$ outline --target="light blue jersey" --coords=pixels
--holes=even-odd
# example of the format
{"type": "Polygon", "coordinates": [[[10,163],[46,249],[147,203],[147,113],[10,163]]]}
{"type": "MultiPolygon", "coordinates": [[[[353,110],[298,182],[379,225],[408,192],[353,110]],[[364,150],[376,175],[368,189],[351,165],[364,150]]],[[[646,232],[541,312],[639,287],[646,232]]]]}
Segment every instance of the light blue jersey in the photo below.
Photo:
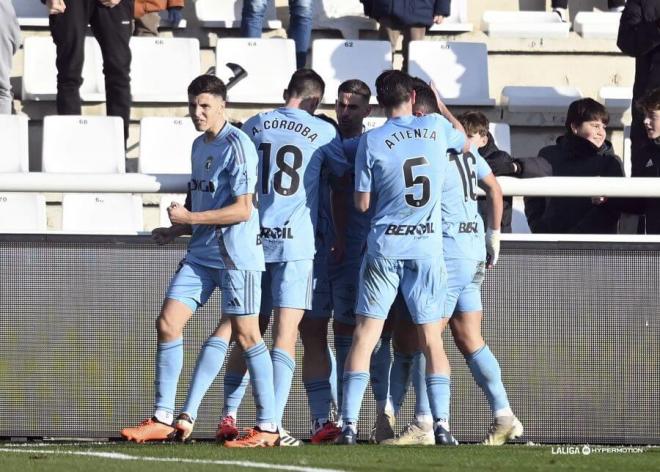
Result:
{"type": "Polygon", "coordinates": [[[319,189],[321,169],[324,161],[332,173],[342,175],[347,167],[340,139],[334,126],[302,110],[289,108],[279,108],[270,112],[261,113],[249,119],[242,127],[256,145],[259,156],[259,209],[262,239],[266,262],[280,262],[313,259],[315,251],[315,230],[318,214],[319,189]]]}
{"type": "Polygon", "coordinates": [[[369,131],[362,137],[357,151],[355,168],[356,174],[355,190],[359,192],[371,192],[371,198],[375,205],[374,213],[368,238],[368,255],[401,260],[422,259],[437,256],[442,245],[441,220],[441,204],[442,188],[449,164],[446,154],[449,148],[462,149],[465,138],[464,134],[454,129],[448,121],[437,113],[421,117],[407,116],[388,119],[383,126],[369,131]]]}
{"type": "Polygon", "coordinates": [[[454,259],[464,259],[476,261],[484,261],[486,256],[483,221],[478,212],[477,203],[477,183],[492,172],[488,164],[478,152],[474,146],[470,152],[462,154],[452,152],[448,153],[449,161],[449,168],[442,195],[442,214],[443,252],[445,260],[454,259]]]}
{"type": "MultiPolygon", "coordinates": [[[[189,188],[191,195],[192,212],[198,212],[222,208],[234,202],[235,197],[255,192],[257,181],[257,168],[258,158],[253,145],[244,133],[227,122],[218,135],[210,142],[205,142],[205,135],[200,136],[192,144],[192,173],[189,188]]],[[[264,257],[260,241],[258,212],[255,207],[248,221],[227,226],[203,225],[194,225],[186,259],[197,264],[213,268],[264,271],[264,257]]]]}

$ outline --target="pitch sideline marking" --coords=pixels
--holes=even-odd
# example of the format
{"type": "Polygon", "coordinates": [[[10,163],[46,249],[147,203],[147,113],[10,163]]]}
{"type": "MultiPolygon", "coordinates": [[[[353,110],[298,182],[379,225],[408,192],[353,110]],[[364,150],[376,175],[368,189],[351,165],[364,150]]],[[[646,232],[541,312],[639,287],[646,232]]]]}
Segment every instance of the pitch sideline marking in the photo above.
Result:
{"type": "Polygon", "coordinates": [[[59,451],[36,449],[0,448],[0,452],[23,453],[71,455],[95,457],[119,460],[127,460],[157,462],[164,462],[185,463],[207,465],[228,465],[232,466],[282,470],[296,472],[345,472],[338,469],[330,469],[278,464],[243,461],[194,459],[140,456],[134,456],[122,453],[106,452],[59,451]]]}

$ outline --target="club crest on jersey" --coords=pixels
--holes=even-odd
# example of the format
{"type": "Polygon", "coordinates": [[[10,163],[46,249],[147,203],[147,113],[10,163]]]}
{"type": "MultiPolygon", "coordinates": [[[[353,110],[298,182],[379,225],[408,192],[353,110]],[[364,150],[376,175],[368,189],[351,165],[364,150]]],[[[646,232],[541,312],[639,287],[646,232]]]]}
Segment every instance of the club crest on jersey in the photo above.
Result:
{"type": "Polygon", "coordinates": [[[212,166],[213,158],[212,156],[208,156],[204,164],[204,167],[207,171],[210,170],[211,166],[212,166]]]}

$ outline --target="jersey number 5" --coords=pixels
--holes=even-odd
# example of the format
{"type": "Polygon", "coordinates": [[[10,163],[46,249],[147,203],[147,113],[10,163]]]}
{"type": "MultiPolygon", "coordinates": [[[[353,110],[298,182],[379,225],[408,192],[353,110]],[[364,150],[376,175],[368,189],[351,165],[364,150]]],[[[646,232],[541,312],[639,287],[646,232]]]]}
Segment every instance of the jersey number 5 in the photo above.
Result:
{"type": "MultiPolygon", "coordinates": [[[[288,196],[295,194],[299,187],[300,183],[300,177],[297,171],[303,165],[303,158],[302,151],[294,145],[283,145],[277,152],[275,156],[275,163],[278,169],[273,178],[273,188],[279,195],[288,196]],[[284,159],[289,154],[294,158],[291,165],[284,159]],[[283,175],[288,176],[289,180],[288,187],[283,182],[283,175]]],[[[262,184],[261,193],[265,194],[269,193],[271,155],[272,143],[262,142],[257,149],[262,153],[262,184]]]]}
{"type": "Polygon", "coordinates": [[[422,175],[414,176],[414,168],[418,166],[428,165],[429,163],[424,156],[408,159],[403,164],[403,170],[406,190],[408,190],[405,194],[405,200],[408,205],[414,207],[422,207],[427,204],[430,198],[430,180],[428,176],[422,175]],[[415,198],[415,193],[413,189],[417,184],[422,186],[421,198],[415,198]]]}

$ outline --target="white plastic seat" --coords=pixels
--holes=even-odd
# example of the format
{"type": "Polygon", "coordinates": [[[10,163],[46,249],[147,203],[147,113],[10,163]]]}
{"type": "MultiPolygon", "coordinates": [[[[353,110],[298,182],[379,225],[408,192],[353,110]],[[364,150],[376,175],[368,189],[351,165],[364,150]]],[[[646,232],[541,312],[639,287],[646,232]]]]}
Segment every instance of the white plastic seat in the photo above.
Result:
{"type": "Polygon", "coordinates": [[[64,194],[62,200],[62,231],[70,233],[93,234],[133,234],[143,230],[142,197],[129,194],[64,194]]]}
{"type": "Polygon", "coordinates": [[[360,35],[360,30],[369,30],[374,31],[378,29],[378,23],[374,20],[364,15],[364,8],[362,4],[359,0],[321,0],[313,2],[313,25],[314,29],[328,29],[339,30],[345,39],[358,39],[360,35]]]}
{"type": "Polygon", "coordinates": [[[197,131],[189,118],[153,117],[142,118],[140,125],[140,151],[138,169],[139,173],[158,174],[191,174],[191,149],[194,139],[201,135],[197,131]]]}
{"type": "Polygon", "coordinates": [[[553,112],[555,113],[566,112],[570,103],[583,97],[579,89],[572,87],[519,86],[505,86],[502,91],[502,106],[506,106],[510,112],[553,112]]]}
{"type": "Polygon", "coordinates": [[[131,93],[134,102],[157,102],[161,103],[182,102],[187,103],[187,88],[191,81],[199,75],[201,70],[199,41],[195,38],[132,37],[130,45],[132,55],[131,72],[131,93]]]}
{"type": "Polygon", "coordinates": [[[486,43],[478,43],[435,41],[412,41],[409,46],[409,71],[412,76],[417,76],[426,81],[433,80],[444,102],[448,105],[493,106],[496,102],[489,95],[488,63],[486,43]]]}
{"type": "Polygon", "coordinates": [[[325,81],[325,92],[323,103],[334,103],[336,99],[338,86],[344,81],[358,77],[368,85],[372,92],[371,102],[376,104],[375,89],[375,79],[385,70],[392,69],[391,56],[392,52],[389,41],[328,39],[313,40],[312,53],[312,67],[325,81]]]}
{"type": "Polygon", "coordinates": [[[608,86],[599,88],[599,96],[603,104],[610,112],[619,113],[623,113],[631,107],[633,95],[632,87],[619,87],[608,86]]]}
{"type": "Polygon", "coordinates": [[[120,117],[92,116],[46,116],[44,120],[42,158],[42,172],[77,173],[125,173],[125,159],[123,121],[120,117]]]}
{"type": "Polygon", "coordinates": [[[432,32],[466,32],[473,31],[473,24],[469,22],[468,15],[468,4],[467,0],[451,0],[451,8],[450,15],[444,19],[442,23],[432,25],[429,30],[432,32]]]}
{"type": "Polygon", "coordinates": [[[227,92],[229,102],[269,104],[278,104],[283,102],[283,92],[296,68],[295,45],[292,39],[219,38],[217,43],[216,58],[217,68],[223,67],[227,63],[237,63],[247,71],[247,77],[227,92]]]}
{"type": "Polygon", "coordinates": [[[174,200],[184,206],[186,198],[186,194],[164,194],[160,196],[159,211],[160,215],[159,222],[159,226],[164,227],[168,227],[172,226],[168,216],[167,209],[174,200]]]}
{"type": "Polygon", "coordinates": [[[49,27],[48,11],[44,4],[39,1],[23,0],[11,0],[15,9],[18,21],[21,27],[49,27]]]}
{"type": "Polygon", "coordinates": [[[491,122],[489,125],[489,130],[494,139],[496,146],[501,150],[511,154],[511,135],[510,128],[509,124],[505,123],[499,123],[491,122]]]}
{"type": "Polygon", "coordinates": [[[618,30],[621,17],[621,12],[593,12],[581,11],[576,14],[574,21],[574,30],[585,38],[598,39],[611,39],[616,40],[618,35],[618,30]]]}
{"type": "MultiPolygon", "coordinates": [[[[206,28],[239,28],[241,23],[243,0],[197,0],[195,3],[195,14],[201,25],[206,28]]],[[[282,28],[282,23],[277,18],[274,0],[268,0],[268,3],[265,15],[266,20],[264,25],[269,29],[277,29],[282,28]]]]}
{"type": "Polygon", "coordinates": [[[24,193],[10,193],[0,193],[0,232],[6,233],[13,232],[45,232],[47,226],[46,221],[46,207],[45,198],[42,194],[24,193]]]}
{"type": "MultiPolygon", "coordinates": [[[[56,48],[50,36],[31,36],[24,39],[24,64],[22,90],[22,100],[55,100],[57,91],[56,48]]],[[[105,101],[105,83],[103,73],[103,64],[101,50],[95,38],[87,36],[84,43],[84,52],[85,58],[82,71],[83,83],[80,88],[80,96],[83,101],[105,101]]]]}
{"type": "Polygon", "coordinates": [[[492,37],[527,38],[568,38],[570,27],[570,23],[566,22],[562,22],[560,16],[553,12],[535,11],[484,11],[482,18],[482,30],[492,37]]]}
{"type": "Polygon", "coordinates": [[[20,115],[0,115],[0,173],[5,172],[29,172],[28,138],[28,117],[20,115]]]}
{"type": "Polygon", "coordinates": [[[386,122],[387,118],[385,117],[369,117],[369,116],[363,120],[363,127],[365,131],[381,126],[386,122]]]}

